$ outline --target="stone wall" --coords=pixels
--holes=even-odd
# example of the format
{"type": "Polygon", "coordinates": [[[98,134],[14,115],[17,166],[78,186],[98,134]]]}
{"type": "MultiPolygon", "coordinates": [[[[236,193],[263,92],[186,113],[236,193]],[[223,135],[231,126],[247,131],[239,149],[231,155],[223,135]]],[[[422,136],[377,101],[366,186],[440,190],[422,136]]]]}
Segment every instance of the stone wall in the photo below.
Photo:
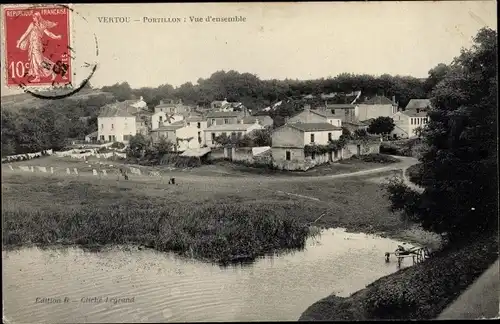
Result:
{"type": "Polygon", "coordinates": [[[300,148],[278,148],[274,147],[272,150],[272,160],[273,166],[279,169],[284,170],[296,170],[305,171],[318,165],[324,164],[329,162],[329,154],[320,155],[316,155],[314,160],[309,156],[305,156],[304,149],[300,148]],[[286,160],[286,151],[290,152],[291,158],[290,160],[286,160]]]}
{"type": "Polygon", "coordinates": [[[343,148],[342,153],[342,157],[343,159],[347,159],[353,156],[358,154],[358,144],[359,146],[359,151],[360,155],[365,155],[375,153],[380,153],[380,142],[369,142],[367,143],[349,143],[343,148]]]}

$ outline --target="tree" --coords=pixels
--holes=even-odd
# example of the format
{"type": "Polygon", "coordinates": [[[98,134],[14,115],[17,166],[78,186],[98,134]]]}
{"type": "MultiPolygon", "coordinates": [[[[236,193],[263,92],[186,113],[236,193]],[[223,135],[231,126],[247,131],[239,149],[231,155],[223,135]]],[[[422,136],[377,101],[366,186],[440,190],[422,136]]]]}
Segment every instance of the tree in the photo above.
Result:
{"type": "Polygon", "coordinates": [[[450,71],[451,67],[445,64],[441,63],[439,63],[439,64],[428,72],[428,77],[424,83],[424,88],[426,92],[430,94],[434,89],[438,83],[440,83],[446,76],[449,71],[450,71]]]}
{"type": "Polygon", "coordinates": [[[441,82],[437,84],[432,94],[433,110],[429,113],[430,121],[423,131],[423,139],[426,148],[420,159],[422,185],[425,189],[422,194],[402,205],[395,206],[395,201],[391,199],[392,205],[415,215],[415,219],[426,229],[437,233],[446,234],[451,242],[455,242],[478,235],[497,231],[498,221],[497,137],[496,121],[498,113],[497,102],[497,32],[488,28],[483,28],[477,34],[471,49],[463,49],[458,57],[452,63],[449,71],[441,82]]]}
{"type": "Polygon", "coordinates": [[[129,141],[129,146],[127,150],[127,155],[133,157],[138,158],[142,158],[146,155],[146,150],[151,146],[151,142],[148,138],[141,134],[137,134],[137,135],[131,137],[129,141]]]}
{"type": "Polygon", "coordinates": [[[385,135],[390,133],[394,130],[395,126],[394,121],[391,117],[378,117],[371,122],[368,128],[368,133],[375,134],[381,134],[385,135]]]}
{"type": "Polygon", "coordinates": [[[253,145],[256,146],[271,146],[271,130],[267,128],[262,129],[256,130],[251,133],[251,137],[253,141],[253,145]]]}

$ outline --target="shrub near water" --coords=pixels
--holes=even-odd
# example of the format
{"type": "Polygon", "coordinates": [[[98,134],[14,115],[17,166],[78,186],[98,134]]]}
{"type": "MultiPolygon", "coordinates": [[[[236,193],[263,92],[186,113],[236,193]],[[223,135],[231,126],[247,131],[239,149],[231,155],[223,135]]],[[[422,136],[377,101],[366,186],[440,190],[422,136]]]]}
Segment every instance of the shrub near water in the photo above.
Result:
{"type": "Polygon", "coordinates": [[[308,228],[300,224],[296,220],[286,217],[284,210],[265,210],[248,205],[224,204],[214,204],[195,207],[177,206],[164,210],[149,205],[133,206],[112,206],[108,209],[81,209],[64,212],[4,210],[3,244],[9,246],[30,243],[45,245],[59,243],[68,244],[96,245],[133,243],[153,247],[161,251],[172,251],[202,259],[220,262],[228,262],[242,257],[250,259],[281,250],[303,248],[309,233],[308,228]]]}

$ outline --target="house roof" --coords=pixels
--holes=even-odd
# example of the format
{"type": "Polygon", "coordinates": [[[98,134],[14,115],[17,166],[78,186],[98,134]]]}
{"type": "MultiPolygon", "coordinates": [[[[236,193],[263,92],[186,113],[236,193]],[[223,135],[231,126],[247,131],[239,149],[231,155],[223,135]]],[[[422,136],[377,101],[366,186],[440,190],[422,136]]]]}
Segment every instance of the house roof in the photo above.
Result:
{"type": "Polygon", "coordinates": [[[393,104],[392,100],[384,96],[379,96],[377,95],[373,97],[366,101],[362,102],[362,104],[371,105],[386,105],[393,104]]]}
{"type": "Polygon", "coordinates": [[[319,131],[325,131],[342,130],[342,128],[337,126],[335,126],[325,122],[326,123],[295,123],[287,124],[284,126],[289,126],[297,129],[304,132],[319,131]]]}
{"type": "Polygon", "coordinates": [[[103,106],[101,109],[101,111],[98,117],[131,117],[139,111],[138,109],[132,106],[131,106],[126,102],[115,102],[117,103],[113,103],[103,106]]]}
{"type": "Polygon", "coordinates": [[[254,125],[252,124],[243,124],[237,123],[239,124],[229,124],[217,125],[213,125],[207,128],[205,131],[245,131],[250,127],[254,125]]]}
{"type": "Polygon", "coordinates": [[[190,115],[192,116],[188,116],[184,119],[186,119],[186,121],[191,122],[199,122],[204,120],[202,116],[194,115],[190,115]]]}
{"type": "Polygon", "coordinates": [[[430,99],[411,99],[408,103],[406,107],[406,110],[411,109],[415,109],[419,108],[420,109],[424,109],[432,106],[430,99]]]}
{"type": "Polygon", "coordinates": [[[196,149],[190,148],[186,149],[181,155],[181,156],[196,157],[200,157],[205,155],[211,152],[211,149],[207,147],[205,148],[200,148],[196,149]]]}
{"type": "Polygon", "coordinates": [[[98,135],[98,131],[96,131],[87,135],[85,136],[88,137],[97,137],[98,135]]]}
{"type": "Polygon", "coordinates": [[[358,105],[344,104],[327,104],[326,107],[326,109],[353,109],[358,105]]]}
{"type": "Polygon", "coordinates": [[[184,121],[179,121],[171,124],[165,125],[160,126],[159,128],[152,130],[152,132],[159,131],[174,131],[185,126],[184,121]]]}
{"type": "Polygon", "coordinates": [[[251,124],[255,123],[255,120],[258,120],[260,124],[265,125],[271,125],[273,124],[273,120],[270,116],[264,115],[261,115],[257,116],[248,116],[243,118],[243,123],[246,124],[251,124]]]}
{"type": "Polygon", "coordinates": [[[207,118],[215,118],[232,117],[239,117],[241,114],[241,112],[228,111],[226,112],[211,112],[207,114],[207,118]]]}
{"type": "Polygon", "coordinates": [[[401,113],[406,115],[410,117],[424,117],[428,116],[428,112],[426,111],[419,111],[418,113],[416,109],[408,109],[404,111],[401,111],[401,113]]]}
{"type": "Polygon", "coordinates": [[[324,108],[319,108],[321,109],[311,110],[309,111],[312,113],[314,113],[321,116],[326,118],[335,116],[336,115],[332,114],[331,110],[324,108]]]}
{"type": "Polygon", "coordinates": [[[366,121],[362,122],[350,121],[346,121],[344,122],[343,120],[342,124],[344,125],[344,124],[356,126],[368,126],[369,122],[367,123],[366,121]]]}

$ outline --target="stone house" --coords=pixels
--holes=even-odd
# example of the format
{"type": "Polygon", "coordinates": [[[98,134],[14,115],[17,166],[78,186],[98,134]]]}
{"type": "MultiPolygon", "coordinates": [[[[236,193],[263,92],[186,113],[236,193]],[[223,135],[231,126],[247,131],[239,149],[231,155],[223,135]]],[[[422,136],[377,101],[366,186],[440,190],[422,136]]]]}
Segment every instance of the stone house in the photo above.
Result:
{"type": "Polygon", "coordinates": [[[307,146],[327,146],[330,142],[338,140],[342,134],[342,128],[322,121],[315,123],[304,123],[298,122],[286,124],[274,131],[272,135],[272,144],[271,149],[273,165],[279,168],[289,170],[306,170],[317,165],[337,160],[341,158],[341,150],[332,149],[330,151],[317,154],[313,151],[309,155],[307,146]]]}

